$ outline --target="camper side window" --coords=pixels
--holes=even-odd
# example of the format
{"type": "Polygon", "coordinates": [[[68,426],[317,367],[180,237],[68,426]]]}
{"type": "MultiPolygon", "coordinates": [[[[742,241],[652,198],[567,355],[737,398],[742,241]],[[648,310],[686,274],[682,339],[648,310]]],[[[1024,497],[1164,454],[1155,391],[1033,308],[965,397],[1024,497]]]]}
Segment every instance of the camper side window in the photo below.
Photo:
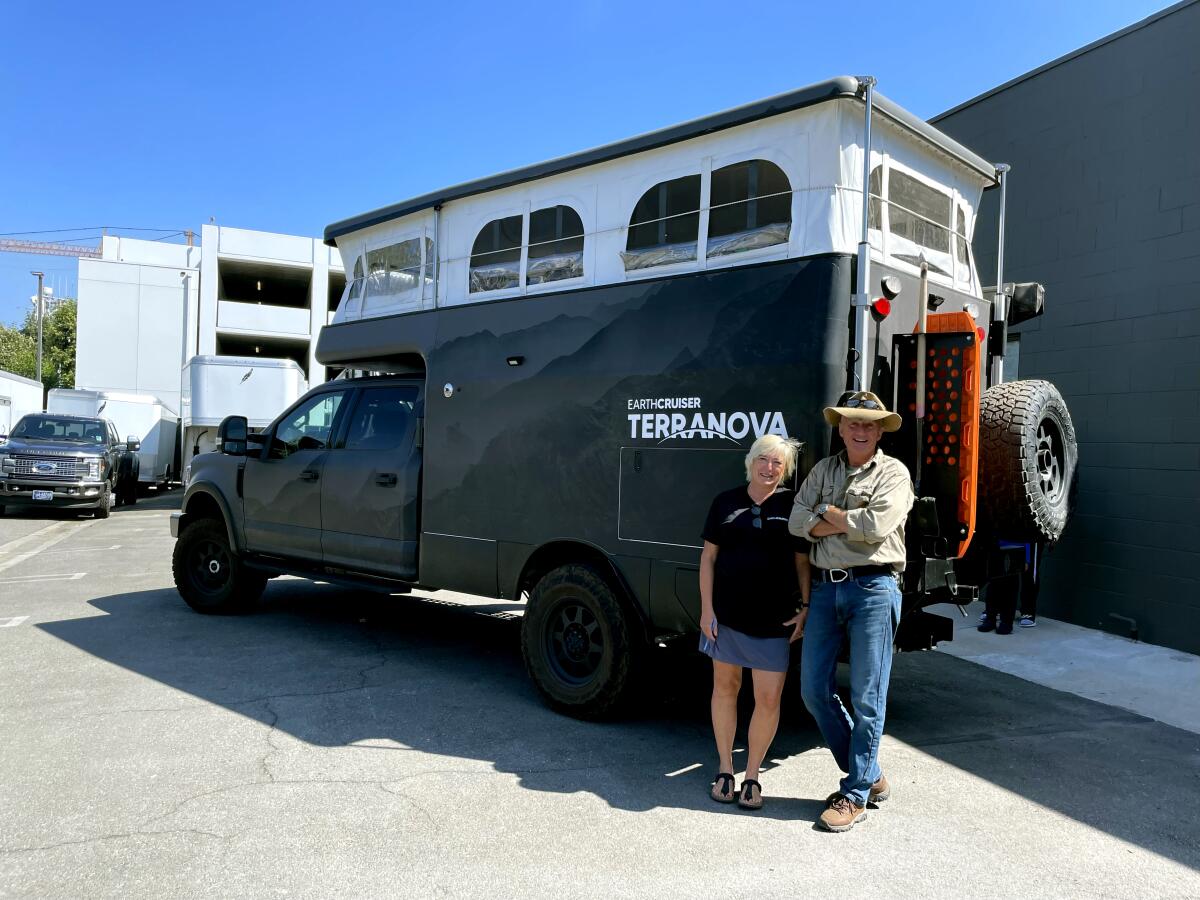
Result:
{"type": "Polygon", "coordinates": [[[957,259],[960,264],[966,265],[969,260],[966,233],[966,219],[964,210],[962,206],[958,206],[956,212],[957,212],[956,225],[956,245],[957,259]]]}
{"type": "Polygon", "coordinates": [[[362,257],[358,256],[355,261],[353,272],[353,279],[350,287],[349,296],[351,300],[361,298],[363,291],[364,275],[362,257]]]}
{"type": "Polygon", "coordinates": [[[645,192],[634,208],[628,229],[627,248],[621,255],[626,271],[630,271],[685,261],[694,261],[697,257],[701,179],[699,173],[659,183],[645,192]]]}
{"type": "Polygon", "coordinates": [[[882,230],[882,199],[883,195],[882,166],[877,164],[870,172],[868,191],[869,195],[868,228],[882,230]]]}
{"type": "Polygon", "coordinates": [[[557,205],[532,212],[530,216],[530,228],[526,284],[538,284],[583,276],[584,229],[579,215],[571,206],[557,205]]]}
{"type": "Polygon", "coordinates": [[[725,166],[712,172],[709,224],[706,254],[710,257],[733,254],[787,242],[790,234],[791,214],[791,188],[786,174],[774,163],[756,159],[725,166]]]}
{"type": "Polygon", "coordinates": [[[335,418],[345,392],[320,393],[287,414],[276,428],[271,440],[269,455],[270,459],[283,459],[301,450],[323,450],[328,444],[335,418]]]}
{"type": "Polygon", "coordinates": [[[519,287],[522,237],[522,216],[518,215],[493,220],[485,225],[475,239],[471,252],[469,279],[469,292],[473,293],[519,287]]]}
{"type": "Polygon", "coordinates": [[[366,295],[370,297],[405,294],[421,284],[421,239],[414,238],[368,251],[367,256],[368,276],[366,280],[366,295]]]}
{"type": "Polygon", "coordinates": [[[941,252],[949,252],[949,199],[947,195],[894,168],[890,171],[888,192],[889,212],[889,230],[892,234],[908,240],[917,245],[941,252]]]}

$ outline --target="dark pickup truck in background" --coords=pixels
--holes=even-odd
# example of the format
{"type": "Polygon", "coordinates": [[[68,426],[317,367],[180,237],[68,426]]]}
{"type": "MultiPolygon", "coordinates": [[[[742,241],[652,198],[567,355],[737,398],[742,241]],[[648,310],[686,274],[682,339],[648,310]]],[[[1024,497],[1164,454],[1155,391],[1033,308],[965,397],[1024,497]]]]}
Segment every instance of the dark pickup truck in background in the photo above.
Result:
{"type": "Polygon", "coordinates": [[[139,468],[138,450],[141,442],[133,435],[122,441],[112,423],[104,418],[39,413],[23,416],[6,441],[0,441],[0,516],[9,507],[45,507],[87,509],[94,510],[96,518],[107,518],[113,505],[131,505],[136,503],[139,468]]]}

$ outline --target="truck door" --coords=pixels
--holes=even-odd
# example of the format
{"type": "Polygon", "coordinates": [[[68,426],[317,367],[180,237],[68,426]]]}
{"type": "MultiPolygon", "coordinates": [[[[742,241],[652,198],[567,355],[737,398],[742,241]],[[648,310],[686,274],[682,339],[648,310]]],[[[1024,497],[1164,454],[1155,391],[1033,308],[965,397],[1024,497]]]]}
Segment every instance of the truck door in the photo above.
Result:
{"type": "Polygon", "coordinates": [[[330,442],[347,391],[321,391],[306,398],[281,418],[270,431],[263,457],[247,457],[243,483],[246,546],[253,552],[318,561],[321,557],[321,477],[330,442]]]}
{"type": "Polygon", "coordinates": [[[417,574],[418,514],[421,450],[419,443],[420,388],[414,383],[363,388],[359,393],[338,448],[327,453],[321,484],[322,534],[323,558],[325,565],[365,570],[405,580],[414,580],[417,574]]]}

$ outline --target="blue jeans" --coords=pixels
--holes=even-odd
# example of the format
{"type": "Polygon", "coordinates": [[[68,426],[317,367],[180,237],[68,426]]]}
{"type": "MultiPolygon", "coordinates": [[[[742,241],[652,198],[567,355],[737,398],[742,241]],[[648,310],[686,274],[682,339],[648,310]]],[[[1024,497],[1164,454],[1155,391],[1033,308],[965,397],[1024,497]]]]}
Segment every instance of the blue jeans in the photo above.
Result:
{"type": "Polygon", "coordinates": [[[882,776],[877,759],[879,744],[883,732],[895,634],[901,610],[901,595],[896,578],[885,573],[837,583],[822,583],[813,586],[809,614],[805,624],[801,670],[802,697],[842,771],[847,773],[840,783],[840,792],[857,805],[865,806],[871,785],[882,776]],[[849,638],[850,690],[853,715],[848,713],[836,692],[837,661],[844,636],[849,638]]]}

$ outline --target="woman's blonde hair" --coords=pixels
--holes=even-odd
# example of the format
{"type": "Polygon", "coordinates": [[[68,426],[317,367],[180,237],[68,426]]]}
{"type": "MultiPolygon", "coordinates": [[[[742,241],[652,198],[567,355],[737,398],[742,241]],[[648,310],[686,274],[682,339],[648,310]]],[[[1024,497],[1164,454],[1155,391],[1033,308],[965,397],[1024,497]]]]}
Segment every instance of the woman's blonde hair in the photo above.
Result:
{"type": "Polygon", "coordinates": [[[794,439],[781,437],[774,434],[767,434],[757,439],[750,448],[745,458],[746,482],[752,481],[752,464],[758,457],[766,455],[777,455],[783,458],[785,471],[780,480],[782,481],[791,477],[795,470],[798,454],[799,442],[794,439]]]}

